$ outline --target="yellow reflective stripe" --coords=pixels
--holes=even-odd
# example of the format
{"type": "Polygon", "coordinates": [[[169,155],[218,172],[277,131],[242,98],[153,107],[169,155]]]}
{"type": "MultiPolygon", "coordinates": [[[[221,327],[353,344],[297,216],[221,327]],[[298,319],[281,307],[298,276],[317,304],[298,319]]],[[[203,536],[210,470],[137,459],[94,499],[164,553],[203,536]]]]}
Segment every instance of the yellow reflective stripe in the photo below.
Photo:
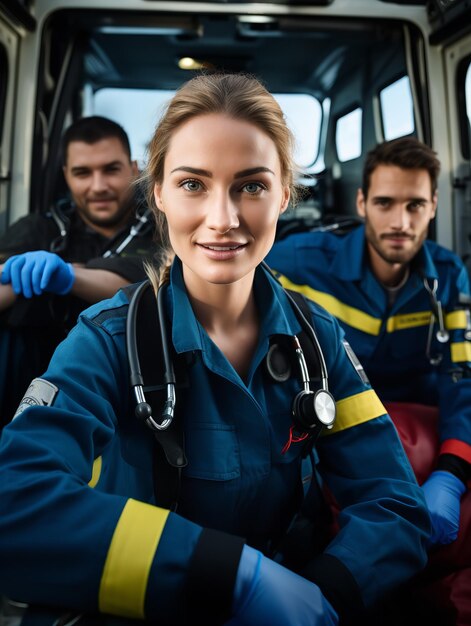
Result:
{"type": "Polygon", "coordinates": [[[450,313],[445,316],[445,325],[448,330],[452,330],[467,329],[467,316],[466,312],[462,310],[457,310],[459,311],[454,311],[450,313]]]}
{"type": "Polygon", "coordinates": [[[414,312],[393,316],[387,319],[386,329],[388,333],[406,329],[427,325],[430,323],[431,315],[431,311],[423,311],[421,312],[414,312]]]}
{"type": "Polygon", "coordinates": [[[387,412],[374,390],[369,390],[364,392],[345,398],[336,402],[337,412],[335,423],[331,430],[324,429],[323,434],[328,435],[344,430],[379,417],[387,412]]]}
{"type": "Polygon", "coordinates": [[[100,456],[95,459],[95,460],[93,464],[92,471],[92,476],[88,484],[90,487],[94,488],[98,482],[101,474],[102,466],[102,457],[100,456]]]}
{"type": "Polygon", "coordinates": [[[468,342],[462,342],[458,343],[452,343],[450,347],[451,347],[451,358],[452,362],[467,362],[471,361],[471,344],[468,342]]]}
{"type": "Polygon", "coordinates": [[[145,618],[144,606],[148,580],[150,571],[159,541],[168,517],[169,511],[134,500],[128,499],[117,525],[110,545],[101,580],[99,594],[99,608],[101,612],[132,618],[145,618]]]}
{"type": "Polygon", "coordinates": [[[283,275],[277,275],[284,287],[301,293],[310,299],[318,303],[338,319],[352,327],[372,335],[379,335],[381,326],[381,319],[376,318],[356,308],[350,306],[342,302],[333,296],[329,294],[313,289],[306,285],[298,285],[292,282],[283,275]]]}

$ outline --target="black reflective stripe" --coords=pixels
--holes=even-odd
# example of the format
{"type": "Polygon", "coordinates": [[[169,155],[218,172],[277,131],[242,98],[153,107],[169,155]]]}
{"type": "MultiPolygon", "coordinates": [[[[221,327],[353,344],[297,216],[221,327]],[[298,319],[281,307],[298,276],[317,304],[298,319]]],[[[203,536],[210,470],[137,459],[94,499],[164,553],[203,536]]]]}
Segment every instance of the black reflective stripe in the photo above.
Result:
{"type": "Polygon", "coordinates": [[[190,624],[203,624],[207,626],[215,626],[225,623],[232,615],[233,594],[241,553],[244,546],[244,539],[218,531],[209,529],[203,529],[189,566],[187,585],[187,614],[190,618],[190,624]]]}
{"type": "Polygon", "coordinates": [[[471,464],[465,460],[451,453],[444,453],[439,456],[437,464],[437,469],[447,471],[453,474],[467,486],[467,482],[471,479],[471,464]]]}
{"type": "Polygon", "coordinates": [[[338,613],[340,620],[340,626],[346,626],[354,622],[365,613],[365,609],[361,596],[360,588],[350,571],[342,562],[332,555],[322,554],[313,559],[305,568],[301,573],[301,575],[318,585],[324,595],[338,613]]]}
{"type": "Polygon", "coordinates": [[[125,318],[127,313],[128,308],[128,304],[126,304],[118,307],[106,310],[100,313],[95,317],[90,320],[93,324],[100,325],[109,319],[120,318],[120,317],[125,318]]]}

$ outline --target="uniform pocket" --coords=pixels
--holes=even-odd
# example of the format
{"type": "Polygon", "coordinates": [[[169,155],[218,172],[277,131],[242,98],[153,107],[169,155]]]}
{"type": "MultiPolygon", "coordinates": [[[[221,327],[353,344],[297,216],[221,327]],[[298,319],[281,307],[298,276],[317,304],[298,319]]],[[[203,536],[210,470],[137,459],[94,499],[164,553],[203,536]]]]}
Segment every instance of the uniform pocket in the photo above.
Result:
{"type": "Polygon", "coordinates": [[[183,474],[187,477],[218,481],[225,481],[240,478],[240,462],[239,445],[235,426],[231,425],[203,423],[193,424],[186,432],[185,444],[188,462],[183,474]]]}

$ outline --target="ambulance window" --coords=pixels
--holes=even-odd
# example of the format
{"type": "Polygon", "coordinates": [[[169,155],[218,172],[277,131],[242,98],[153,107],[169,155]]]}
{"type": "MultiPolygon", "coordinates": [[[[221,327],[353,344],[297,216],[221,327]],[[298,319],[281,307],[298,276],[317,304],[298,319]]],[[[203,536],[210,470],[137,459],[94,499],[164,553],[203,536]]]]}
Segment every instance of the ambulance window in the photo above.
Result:
{"type": "Polygon", "coordinates": [[[303,168],[308,168],[313,165],[318,156],[319,149],[320,131],[322,116],[322,107],[319,101],[309,94],[273,94],[278,102],[286,117],[287,122],[295,138],[295,159],[297,164],[303,168]]]}
{"type": "Polygon", "coordinates": [[[384,139],[390,140],[413,133],[415,129],[412,94],[408,75],[403,77],[384,88],[379,92],[380,100],[384,139]]]}
{"type": "Polygon", "coordinates": [[[124,128],[130,139],[132,158],[138,161],[139,166],[143,167],[146,161],[146,153],[147,145],[151,138],[155,127],[165,105],[173,97],[174,91],[165,90],[124,89],[112,88],[102,88],[92,95],[87,103],[85,115],[100,115],[114,120],[124,128]]]}
{"type": "Polygon", "coordinates": [[[3,126],[5,109],[7,89],[8,77],[8,59],[6,50],[4,46],[0,44],[0,140],[3,134],[3,126]]]}
{"type": "Polygon", "coordinates": [[[468,68],[466,73],[465,86],[466,116],[467,114],[468,128],[468,139],[470,138],[471,132],[471,63],[469,63],[468,68]]]}
{"type": "MultiPolygon", "coordinates": [[[[123,126],[130,138],[132,157],[137,160],[141,167],[145,164],[147,144],[165,105],[173,95],[174,91],[158,90],[103,88],[93,93],[87,92],[84,115],[101,115],[112,119],[123,126]]],[[[298,165],[303,168],[310,168],[317,159],[319,147],[320,131],[322,116],[322,107],[318,100],[309,94],[274,94],[282,109],[285,114],[287,121],[295,137],[295,158],[298,165]]]]}
{"type": "Polygon", "coordinates": [[[336,145],[337,155],[340,162],[348,161],[357,158],[361,155],[362,149],[361,132],[362,134],[362,108],[357,108],[337,119],[336,127],[336,145]]]}

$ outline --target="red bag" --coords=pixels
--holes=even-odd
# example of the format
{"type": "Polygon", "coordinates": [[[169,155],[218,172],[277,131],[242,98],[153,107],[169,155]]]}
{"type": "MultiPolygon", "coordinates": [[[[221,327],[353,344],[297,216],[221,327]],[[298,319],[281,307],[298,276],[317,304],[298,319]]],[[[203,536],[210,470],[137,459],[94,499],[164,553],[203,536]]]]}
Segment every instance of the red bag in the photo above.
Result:
{"type": "MultiPolygon", "coordinates": [[[[471,491],[468,490],[461,500],[460,527],[457,540],[451,544],[432,549],[429,555],[429,563],[414,583],[415,591],[432,606],[436,606],[441,613],[448,615],[451,621],[441,622],[445,626],[471,626],[471,491]]],[[[384,404],[394,423],[419,484],[423,483],[435,467],[439,449],[438,428],[438,408],[410,403],[391,402],[384,404]]]]}

